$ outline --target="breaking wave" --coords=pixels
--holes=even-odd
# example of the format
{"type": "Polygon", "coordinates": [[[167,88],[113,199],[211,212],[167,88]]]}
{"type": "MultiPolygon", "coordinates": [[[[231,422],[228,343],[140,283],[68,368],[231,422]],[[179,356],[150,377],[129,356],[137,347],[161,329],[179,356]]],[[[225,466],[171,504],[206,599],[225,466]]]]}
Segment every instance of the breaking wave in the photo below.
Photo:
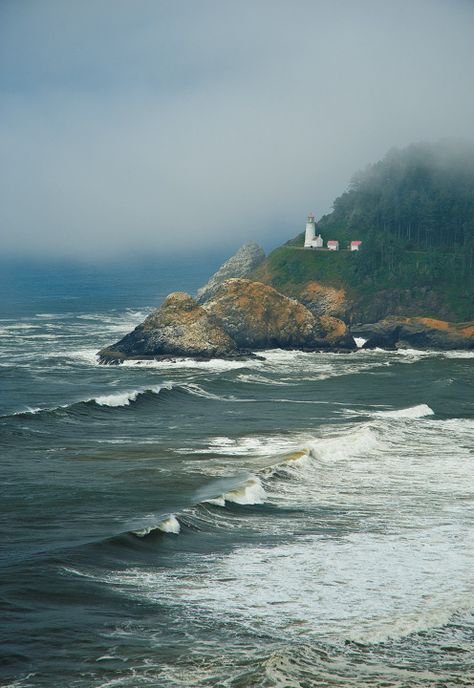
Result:
{"type": "Polygon", "coordinates": [[[42,414],[66,413],[84,406],[91,406],[117,408],[130,406],[143,397],[155,397],[161,393],[165,392],[177,394],[186,394],[192,397],[214,401],[241,402],[253,402],[253,399],[238,399],[231,395],[225,396],[213,393],[194,383],[178,384],[170,382],[166,382],[150,387],[145,387],[106,394],[101,394],[87,399],[83,399],[52,407],[28,407],[10,414],[0,416],[0,418],[21,417],[28,417],[33,415],[42,414]]]}
{"type": "Polygon", "coordinates": [[[410,418],[414,419],[434,415],[434,411],[426,404],[420,404],[415,406],[397,410],[378,411],[371,414],[375,417],[396,418],[410,418]]]}
{"type": "Polygon", "coordinates": [[[144,537],[149,534],[156,530],[160,531],[164,533],[173,534],[179,534],[181,529],[180,524],[177,518],[172,514],[162,520],[156,525],[151,526],[144,528],[140,530],[132,531],[133,534],[139,537],[144,537]]]}
{"type": "Polygon", "coordinates": [[[139,396],[147,393],[158,394],[163,388],[163,386],[157,386],[147,389],[127,391],[108,395],[99,396],[89,400],[100,406],[108,406],[112,407],[127,406],[136,401],[139,396]]]}
{"type": "Polygon", "coordinates": [[[154,387],[131,390],[105,395],[99,395],[99,396],[53,407],[27,407],[27,409],[3,416],[0,418],[19,417],[26,417],[43,413],[48,414],[59,412],[67,412],[82,406],[117,407],[124,407],[136,402],[138,398],[147,395],[157,396],[163,390],[171,390],[174,386],[170,384],[163,384],[154,387]]]}

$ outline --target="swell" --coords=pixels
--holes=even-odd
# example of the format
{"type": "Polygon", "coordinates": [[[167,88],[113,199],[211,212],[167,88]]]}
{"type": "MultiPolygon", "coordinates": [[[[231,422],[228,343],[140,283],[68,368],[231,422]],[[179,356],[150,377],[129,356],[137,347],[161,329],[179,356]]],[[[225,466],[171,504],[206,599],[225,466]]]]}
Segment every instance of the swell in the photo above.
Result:
{"type": "Polygon", "coordinates": [[[78,549],[82,550],[90,548],[105,552],[111,549],[120,557],[120,550],[127,557],[127,551],[154,548],[162,538],[173,538],[180,535],[214,532],[229,524],[228,518],[246,517],[250,509],[265,509],[267,498],[266,484],[270,481],[276,481],[296,475],[297,471],[311,460],[309,449],[304,449],[278,458],[278,461],[244,478],[229,478],[219,481],[219,488],[213,487],[214,483],[208,485],[206,492],[199,501],[178,511],[158,514],[154,519],[148,518],[140,524],[118,534],[91,543],[79,545],[78,549]]]}
{"type": "Polygon", "coordinates": [[[173,383],[162,383],[162,384],[150,387],[146,387],[105,394],[52,407],[28,407],[24,410],[0,416],[0,419],[27,418],[38,416],[59,416],[100,409],[105,410],[119,409],[134,406],[137,402],[142,403],[156,401],[159,396],[161,402],[184,396],[212,400],[225,401],[234,399],[220,396],[204,389],[198,385],[192,383],[177,385],[173,383]]]}
{"type": "MultiPolygon", "coordinates": [[[[143,538],[170,533],[177,535],[182,529],[200,530],[200,524],[204,521],[206,525],[217,525],[223,509],[232,510],[251,507],[266,508],[270,493],[272,497],[277,494],[283,483],[289,480],[306,480],[308,468],[313,471],[322,463],[327,461],[336,462],[343,457],[354,456],[354,460],[370,452],[379,450],[384,441],[384,435],[393,431],[392,426],[394,418],[407,423],[423,422],[423,418],[435,415],[433,411],[426,403],[415,406],[393,411],[378,412],[372,413],[373,421],[359,423],[350,430],[333,437],[309,440],[306,447],[297,449],[291,453],[276,455],[273,462],[242,479],[231,480],[224,489],[213,491],[210,484],[207,494],[203,494],[200,501],[180,512],[162,515],[156,523],[149,523],[142,528],[128,532],[126,536],[137,536],[143,538]],[[172,519],[172,528],[170,524],[168,519],[172,519]]],[[[279,509],[282,505],[278,501],[271,507],[279,509]]]]}
{"type": "Polygon", "coordinates": [[[106,538],[78,546],[78,548],[89,547],[119,550],[141,549],[155,546],[157,540],[189,533],[207,532],[214,533],[229,523],[228,518],[245,518],[252,513],[256,514],[270,512],[292,505],[279,499],[279,494],[288,481],[304,482],[327,462],[336,463],[351,456],[355,460],[371,452],[380,450],[385,434],[392,432],[393,419],[398,418],[409,423],[424,422],[423,418],[433,413],[426,404],[391,412],[374,413],[372,421],[359,423],[341,433],[316,439],[308,439],[307,446],[285,454],[275,454],[273,462],[243,477],[223,477],[209,483],[199,491],[196,501],[179,510],[158,514],[154,517],[139,520],[126,530],[106,538]]]}

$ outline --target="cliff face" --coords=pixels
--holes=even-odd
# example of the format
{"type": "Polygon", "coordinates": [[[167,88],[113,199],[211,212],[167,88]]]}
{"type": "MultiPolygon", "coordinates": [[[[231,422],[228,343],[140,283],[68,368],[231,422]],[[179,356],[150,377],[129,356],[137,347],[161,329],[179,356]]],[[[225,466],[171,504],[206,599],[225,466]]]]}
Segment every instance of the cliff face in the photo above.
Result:
{"type": "Polygon", "coordinates": [[[262,263],[265,258],[265,254],[262,248],[253,241],[244,245],[229,259],[223,264],[215,274],[211,276],[206,285],[205,285],[197,291],[196,299],[199,303],[203,303],[213,296],[217,291],[222,283],[231,278],[237,278],[246,277],[262,263]]]}
{"type": "Polygon", "coordinates": [[[99,354],[101,362],[119,362],[126,359],[135,358],[145,359],[166,356],[185,356],[203,358],[235,355],[238,351],[235,343],[229,335],[213,321],[191,296],[182,292],[175,292],[167,297],[161,306],[150,314],[141,325],[118,342],[101,350],[99,354]]]}
{"type": "Polygon", "coordinates": [[[197,358],[211,358],[216,357],[235,358],[256,350],[268,348],[337,349],[355,349],[355,343],[344,322],[331,317],[316,317],[302,304],[281,294],[274,289],[264,284],[243,279],[231,279],[223,283],[214,297],[201,306],[189,295],[179,292],[172,294],[140,325],[118,342],[101,350],[99,354],[101,363],[116,363],[129,359],[181,356],[197,358]]]}
{"type": "Polygon", "coordinates": [[[255,349],[270,348],[307,348],[312,349],[341,348],[354,349],[354,341],[343,322],[334,318],[319,318],[312,313],[302,304],[293,299],[287,297],[267,285],[244,279],[230,279],[223,284],[212,299],[204,304],[204,309],[234,340],[238,347],[255,349]]]}

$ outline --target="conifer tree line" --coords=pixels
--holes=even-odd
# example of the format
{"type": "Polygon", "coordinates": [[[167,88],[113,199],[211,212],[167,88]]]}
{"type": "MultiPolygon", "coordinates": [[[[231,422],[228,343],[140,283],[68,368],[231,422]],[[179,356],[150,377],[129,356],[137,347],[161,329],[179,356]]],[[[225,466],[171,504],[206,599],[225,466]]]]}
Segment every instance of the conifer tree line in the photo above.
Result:
{"type": "Polygon", "coordinates": [[[444,141],[437,144],[414,144],[403,150],[393,149],[380,161],[355,174],[347,191],[334,201],[334,211],[319,222],[321,232],[335,234],[343,241],[363,239],[363,249],[357,263],[357,270],[361,276],[385,271],[394,278],[419,270],[420,276],[435,278],[443,270],[445,278],[472,280],[474,261],[474,144],[458,141],[444,141]]]}

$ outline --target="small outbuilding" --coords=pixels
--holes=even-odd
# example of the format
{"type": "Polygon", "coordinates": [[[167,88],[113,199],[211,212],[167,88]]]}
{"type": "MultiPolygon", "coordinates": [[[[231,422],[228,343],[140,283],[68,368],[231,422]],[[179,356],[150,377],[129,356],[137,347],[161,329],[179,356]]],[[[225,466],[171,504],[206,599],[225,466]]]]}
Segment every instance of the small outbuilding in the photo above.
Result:
{"type": "Polygon", "coordinates": [[[350,244],[350,251],[357,251],[359,250],[362,243],[362,241],[357,240],[355,241],[351,241],[350,244]]]}
{"type": "Polygon", "coordinates": [[[339,249],[339,241],[335,240],[328,240],[327,242],[327,246],[328,250],[338,251],[339,249]]]}

